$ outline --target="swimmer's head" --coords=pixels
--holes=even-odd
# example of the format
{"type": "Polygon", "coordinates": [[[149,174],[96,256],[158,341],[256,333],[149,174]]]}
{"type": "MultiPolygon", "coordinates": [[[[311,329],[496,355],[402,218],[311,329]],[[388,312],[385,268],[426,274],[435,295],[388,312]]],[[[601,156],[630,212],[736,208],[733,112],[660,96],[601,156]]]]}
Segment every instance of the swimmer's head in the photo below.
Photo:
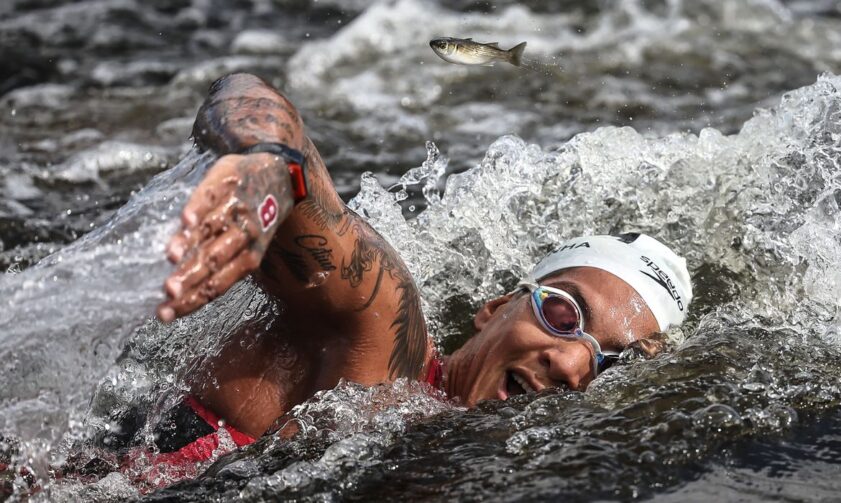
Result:
{"type": "Polygon", "coordinates": [[[627,234],[619,236],[589,236],[566,241],[539,262],[515,291],[486,303],[473,319],[477,334],[450,357],[447,367],[447,392],[452,396],[459,396],[470,406],[483,399],[500,398],[553,386],[583,390],[616,355],[632,344],[648,348],[657,344],[643,344],[664,331],[683,322],[692,296],[691,282],[685,261],[662,243],[646,235],[627,234]]]}

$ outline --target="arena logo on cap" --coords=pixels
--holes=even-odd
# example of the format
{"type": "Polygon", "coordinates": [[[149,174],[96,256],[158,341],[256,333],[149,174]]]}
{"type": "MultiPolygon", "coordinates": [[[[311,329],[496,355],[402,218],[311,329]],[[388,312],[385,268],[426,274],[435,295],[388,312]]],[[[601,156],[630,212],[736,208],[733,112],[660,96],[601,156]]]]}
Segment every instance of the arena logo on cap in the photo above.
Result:
{"type": "Polygon", "coordinates": [[[654,275],[646,271],[641,270],[640,272],[651,278],[666,290],[672,299],[675,301],[678,308],[681,312],[685,309],[681,298],[674,284],[669,276],[656,264],[652,260],[645,256],[640,256],[641,260],[655,273],[654,275]]]}
{"type": "Polygon", "coordinates": [[[584,247],[589,248],[591,247],[589,242],[585,241],[581,243],[573,243],[567,244],[555,250],[553,253],[561,252],[565,251],[584,247]]]}

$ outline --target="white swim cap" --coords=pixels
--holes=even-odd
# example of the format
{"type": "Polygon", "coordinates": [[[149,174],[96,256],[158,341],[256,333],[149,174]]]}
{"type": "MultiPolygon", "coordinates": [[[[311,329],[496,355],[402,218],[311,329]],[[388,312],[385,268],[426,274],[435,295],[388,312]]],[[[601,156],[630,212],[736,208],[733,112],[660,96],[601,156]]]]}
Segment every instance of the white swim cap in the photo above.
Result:
{"type": "Polygon", "coordinates": [[[677,255],[669,248],[652,237],[642,234],[625,234],[618,236],[603,235],[582,237],[566,241],[536,265],[528,279],[534,283],[564,269],[576,267],[593,267],[609,272],[623,280],[633,288],[646,303],[654,315],[662,331],[682,323],[692,296],[691,282],[685,259],[677,255]]]}

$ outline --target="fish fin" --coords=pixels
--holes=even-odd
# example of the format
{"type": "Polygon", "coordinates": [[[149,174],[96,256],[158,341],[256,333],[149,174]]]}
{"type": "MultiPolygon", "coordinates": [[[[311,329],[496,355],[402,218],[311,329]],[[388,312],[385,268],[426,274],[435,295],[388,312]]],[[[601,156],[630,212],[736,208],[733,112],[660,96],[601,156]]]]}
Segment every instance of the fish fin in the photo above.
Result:
{"type": "Polygon", "coordinates": [[[528,42],[523,42],[506,51],[510,54],[510,63],[516,66],[521,66],[523,53],[528,42]]]}

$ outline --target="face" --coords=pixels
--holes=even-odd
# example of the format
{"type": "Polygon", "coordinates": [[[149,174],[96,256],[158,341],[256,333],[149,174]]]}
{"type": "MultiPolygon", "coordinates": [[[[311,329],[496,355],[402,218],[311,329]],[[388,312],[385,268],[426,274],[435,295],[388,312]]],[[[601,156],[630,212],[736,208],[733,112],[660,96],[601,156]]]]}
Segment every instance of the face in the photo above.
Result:
{"type": "MultiPolygon", "coordinates": [[[[510,396],[555,386],[583,391],[595,376],[593,346],[584,339],[561,338],[550,334],[535,316],[528,293],[521,292],[499,298],[487,303],[474,318],[477,334],[450,357],[447,364],[447,394],[461,398],[469,407],[485,399],[506,399],[510,396]]],[[[583,310],[585,331],[598,341],[603,351],[621,351],[630,343],[658,332],[656,319],[642,299],[626,282],[605,271],[587,266],[565,270],[541,281],[541,285],[562,289],[572,294],[583,310]]]]}

